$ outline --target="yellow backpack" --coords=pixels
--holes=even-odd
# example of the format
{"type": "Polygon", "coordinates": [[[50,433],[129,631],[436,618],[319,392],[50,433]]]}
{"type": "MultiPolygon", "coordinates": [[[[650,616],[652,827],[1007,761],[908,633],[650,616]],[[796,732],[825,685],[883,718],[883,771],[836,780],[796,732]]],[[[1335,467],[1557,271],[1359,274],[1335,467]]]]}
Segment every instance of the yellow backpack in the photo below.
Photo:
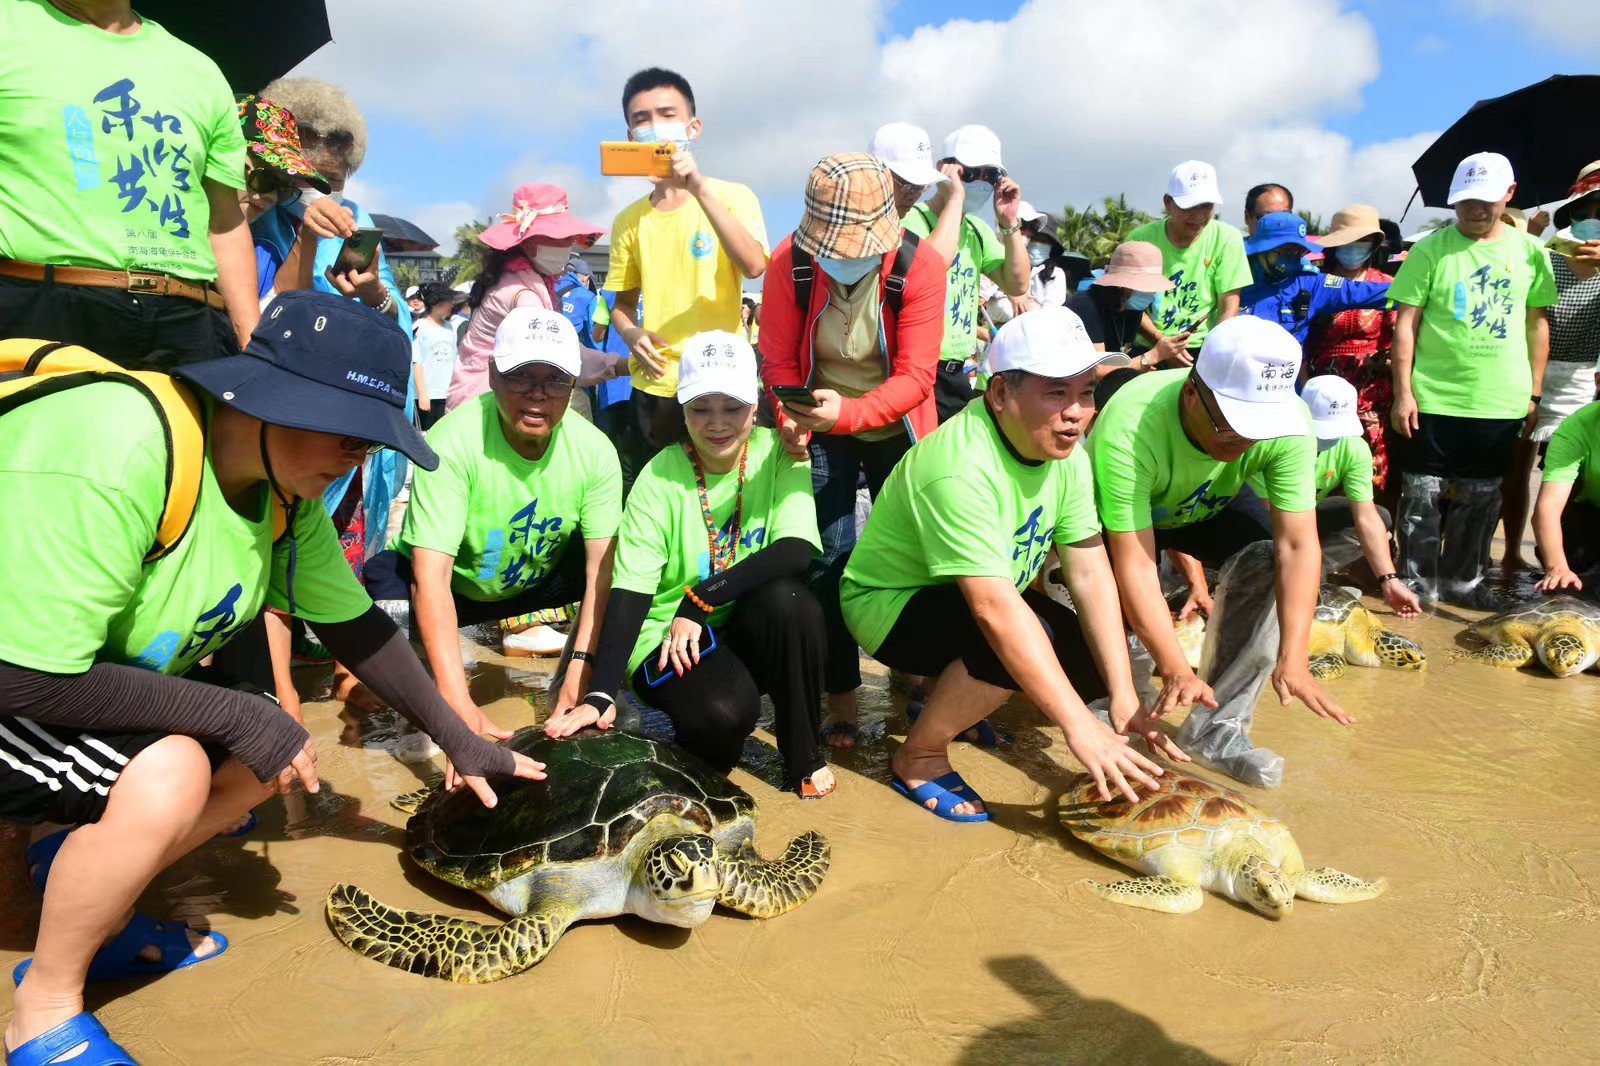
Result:
{"type": "MultiPolygon", "coordinates": [[[[167,374],[145,371],[130,371],[82,347],[33,339],[0,339],[0,417],[37,398],[95,382],[116,381],[136,389],[149,400],[162,425],[169,446],[166,481],[166,498],[153,546],[144,558],[148,564],[174,549],[189,528],[197,505],[206,455],[205,422],[199,402],[190,388],[167,374]]],[[[287,525],[282,507],[273,500],[274,541],[287,525]]]]}

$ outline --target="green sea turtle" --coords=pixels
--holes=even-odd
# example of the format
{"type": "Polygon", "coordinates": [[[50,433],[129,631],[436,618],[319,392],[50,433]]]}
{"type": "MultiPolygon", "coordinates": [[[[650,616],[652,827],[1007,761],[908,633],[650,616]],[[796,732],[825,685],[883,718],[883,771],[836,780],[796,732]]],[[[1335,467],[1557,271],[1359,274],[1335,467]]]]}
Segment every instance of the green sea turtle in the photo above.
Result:
{"type": "Polygon", "coordinates": [[[496,779],[499,804],[488,810],[467,789],[401,797],[403,805],[416,805],[406,829],[411,859],[439,879],[477,892],[512,919],[500,926],[448,915],[403,911],[384,905],[350,884],[334,885],[327,900],[327,916],[337,936],[356,952],[412,972],[465,983],[485,983],[518,973],[540,962],[572,923],[630,913],[653,921],[689,928],[705,922],[716,903],[759,919],[780,916],[816,893],[830,864],[829,846],[815,831],[794,838],[779,860],[765,860],[754,850],[755,802],[748,794],[702,761],[676,747],[617,730],[587,729],[565,740],[550,740],[537,728],[524,728],[505,743],[546,766],[547,780],[496,779]]]}
{"type": "Polygon", "coordinates": [[[1295,897],[1326,903],[1351,903],[1373,899],[1387,888],[1384,880],[1369,882],[1330,868],[1306,870],[1300,851],[1285,825],[1236,792],[1168,768],[1158,792],[1135,784],[1140,799],[1132,803],[1119,794],[1110,802],[1100,800],[1094,780],[1085,774],[1061,800],[1061,822],[1073,835],[1116,861],[1150,876],[1104,884],[1091,880],[1083,882],[1099,897],[1131,906],[1171,913],[1188,913],[1201,907],[1206,887],[1277,919],[1291,911],[1295,897]]]}
{"type": "Polygon", "coordinates": [[[1536,657],[1555,677],[1562,678],[1578,674],[1592,667],[1600,658],[1600,606],[1568,595],[1556,595],[1518,605],[1469,625],[1469,633],[1489,643],[1484,649],[1457,652],[1457,658],[1509,668],[1523,667],[1536,657]]]}
{"type": "Polygon", "coordinates": [[[1329,680],[1342,676],[1349,664],[1368,667],[1389,666],[1400,669],[1419,670],[1426,666],[1426,656],[1417,644],[1395,632],[1385,629],[1371,612],[1361,605],[1358,591],[1324,583],[1320,588],[1309,639],[1309,670],[1318,680],[1329,680]]]}

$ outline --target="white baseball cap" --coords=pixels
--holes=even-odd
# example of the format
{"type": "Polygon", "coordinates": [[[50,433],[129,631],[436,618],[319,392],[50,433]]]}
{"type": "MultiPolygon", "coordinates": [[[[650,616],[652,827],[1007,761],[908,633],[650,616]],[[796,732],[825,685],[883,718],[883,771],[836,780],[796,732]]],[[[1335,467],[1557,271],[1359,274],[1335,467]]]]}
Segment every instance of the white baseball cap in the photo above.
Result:
{"type": "Polygon", "coordinates": [[[1027,201],[1018,201],[1017,219],[1019,223],[1026,223],[1036,221],[1044,217],[1044,213],[1040,211],[1027,201]]]}
{"type": "Polygon", "coordinates": [[[1447,204],[1453,206],[1458,200],[1467,199],[1495,202],[1503,198],[1516,179],[1510,162],[1504,155],[1492,152],[1481,152],[1468,156],[1458,164],[1451,182],[1447,204]]]}
{"type": "Polygon", "coordinates": [[[1200,204],[1208,203],[1221,206],[1222,201],[1215,169],[1211,164],[1202,161],[1190,160],[1178,164],[1169,174],[1166,191],[1180,209],[1186,210],[1200,204]]]}
{"type": "Polygon", "coordinates": [[[925,129],[908,123],[896,122],[881,126],[873,136],[867,148],[868,153],[878,158],[890,170],[908,184],[926,186],[945,182],[949,179],[936,168],[932,157],[931,140],[925,129]]]}
{"type": "Polygon", "coordinates": [[[1300,345],[1288,331],[1272,320],[1243,314],[1224,321],[1209,331],[1194,366],[1195,373],[1214,395],[1218,407],[1231,428],[1242,437],[1258,442],[1299,435],[1308,431],[1306,406],[1294,392],[1302,355],[1300,345]]]}
{"type": "Polygon", "coordinates": [[[579,376],[581,368],[580,344],[576,332],[569,321],[558,312],[542,308],[523,307],[514,309],[506,314],[496,331],[492,352],[494,368],[504,375],[532,363],[545,363],[555,366],[574,378],[579,376]]]}
{"type": "Polygon", "coordinates": [[[1357,391],[1354,385],[1337,375],[1323,375],[1309,379],[1302,390],[1301,398],[1311,411],[1313,429],[1318,439],[1332,441],[1347,437],[1363,435],[1363,426],[1357,412],[1357,391]]]}
{"type": "Polygon", "coordinates": [[[677,396],[680,406],[704,395],[727,395],[743,403],[753,405],[758,401],[759,387],[755,354],[748,343],[737,335],[726,331],[714,330],[695,334],[681,344],[677,396]]]}
{"type": "Polygon", "coordinates": [[[1057,379],[1074,377],[1097,365],[1126,366],[1130,361],[1126,355],[1095,350],[1080,317],[1063,306],[1045,306],[1013,318],[999,328],[988,348],[984,372],[992,375],[1014,370],[1020,370],[1043,377],[1057,379]]]}
{"type": "Polygon", "coordinates": [[[955,130],[946,139],[942,158],[954,159],[965,166],[975,168],[987,166],[994,166],[1005,172],[1001,159],[1001,148],[998,136],[990,128],[980,125],[966,125],[955,130]]]}

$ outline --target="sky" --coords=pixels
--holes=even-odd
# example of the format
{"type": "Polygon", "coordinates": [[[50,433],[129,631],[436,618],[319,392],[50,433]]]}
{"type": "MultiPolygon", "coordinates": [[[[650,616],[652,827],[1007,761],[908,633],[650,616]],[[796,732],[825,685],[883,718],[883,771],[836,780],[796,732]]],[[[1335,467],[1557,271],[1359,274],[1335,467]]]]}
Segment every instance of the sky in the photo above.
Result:
{"type": "MultiPolygon", "coordinates": [[[[292,72],[327,79],[348,91],[368,118],[371,147],[347,193],[370,211],[406,216],[452,250],[456,225],[510,209],[510,191],[521,181],[551,181],[566,187],[579,216],[604,225],[649,187],[640,179],[604,178],[598,172],[598,143],[626,137],[619,93],[628,74],[650,64],[674,68],[692,83],[705,130],[694,150],[702,172],[755,189],[773,242],[795,226],[810,165],[834,151],[861,150],[882,123],[906,120],[927,128],[937,151],[947,133],[966,122],[988,125],[1001,137],[1004,163],[1034,206],[1053,211],[1124,193],[1135,206],[1158,212],[1167,172],[1184,159],[1206,159],[1220,171],[1223,219],[1241,225],[1243,192],[1258,181],[1286,184],[1301,207],[1327,217],[1345,204],[1365,202],[1397,218],[1414,188],[1409,164],[1471,104],[1559,73],[1600,73],[1600,0],[991,0],[982,4],[949,0],[583,0],[451,0],[327,0],[334,39],[292,72]]],[[[1406,228],[1441,212],[1413,205],[1406,228]]],[[[1574,117],[1574,131],[1592,129],[1593,116],[1574,117]]]]}

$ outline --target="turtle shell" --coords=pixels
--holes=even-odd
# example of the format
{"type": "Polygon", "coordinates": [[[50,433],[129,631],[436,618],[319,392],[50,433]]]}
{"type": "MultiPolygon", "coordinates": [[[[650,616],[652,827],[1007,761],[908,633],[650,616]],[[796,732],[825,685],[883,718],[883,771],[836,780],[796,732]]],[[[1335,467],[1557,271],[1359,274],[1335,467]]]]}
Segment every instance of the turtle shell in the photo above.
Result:
{"type": "Polygon", "coordinates": [[[1500,626],[1510,623],[1530,626],[1536,629],[1560,619],[1577,619],[1600,627],[1600,606],[1569,595],[1554,595],[1522,603],[1472,624],[1470,630],[1480,635],[1492,638],[1500,626]]]}
{"type": "Polygon", "coordinates": [[[1252,832],[1281,824],[1235,791],[1168,769],[1157,792],[1135,783],[1136,803],[1117,793],[1111,801],[1100,800],[1093,779],[1083,774],[1061,801],[1060,816],[1063,824],[1074,836],[1112,857],[1131,864],[1159,848],[1178,846],[1204,851],[1216,849],[1226,837],[1239,832],[1252,832]]]}
{"type": "Polygon", "coordinates": [[[1314,621],[1337,625],[1341,624],[1349,618],[1353,610],[1360,605],[1360,600],[1341,587],[1329,584],[1322,584],[1319,589],[1318,599],[1314,614],[1314,621]]]}
{"type": "Polygon", "coordinates": [[[469,789],[436,793],[420,806],[407,825],[408,852],[420,866],[447,882],[475,890],[488,889],[544,864],[600,860],[617,855],[655,815],[672,813],[706,833],[755,813],[754,799],[706,763],[677,747],[618,730],[587,729],[567,738],[552,741],[539,727],[520,730],[504,745],[545,765],[546,779],[497,778],[492,781],[499,805],[486,809],[469,789]]]}

